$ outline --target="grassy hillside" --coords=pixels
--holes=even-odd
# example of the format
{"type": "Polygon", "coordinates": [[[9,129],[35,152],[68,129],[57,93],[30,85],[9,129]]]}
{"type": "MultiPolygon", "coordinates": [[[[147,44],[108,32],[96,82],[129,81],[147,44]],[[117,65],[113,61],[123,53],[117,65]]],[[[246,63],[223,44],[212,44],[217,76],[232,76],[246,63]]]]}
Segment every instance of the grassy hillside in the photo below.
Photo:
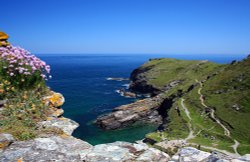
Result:
{"type": "Polygon", "coordinates": [[[207,105],[216,109],[216,116],[221,119],[221,120],[228,128],[231,132],[231,136],[239,141],[243,145],[240,145],[239,150],[244,153],[250,152],[250,117],[249,119],[250,113],[250,58],[249,58],[237,63],[232,65],[228,65],[220,74],[212,78],[205,82],[204,87],[203,93],[206,98],[207,105]]]}
{"type": "Polygon", "coordinates": [[[240,144],[236,151],[242,154],[250,152],[250,124],[249,126],[250,120],[249,116],[250,110],[250,58],[228,65],[220,65],[204,61],[184,61],[173,59],[156,59],[148,62],[140,68],[148,69],[144,73],[148,81],[148,83],[163,89],[165,85],[169,84],[172,80],[182,80],[181,84],[165,92],[167,97],[179,90],[185,93],[180,97],[175,99],[173,105],[168,111],[168,123],[163,133],[156,132],[147,135],[147,137],[160,142],[163,138],[174,139],[183,139],[188,136],[191,128],[195,136],[187,141],[192,144],[196,144],[209,147],[213,147],[235,153],[235,151],[232,146],[237,140],[240,144]],[[188,110],[192,119],[191,122],[187,117],[181,104],[181,99],[185,100],[183,103],[188,110]],[[192,90],[187,92],[187,88],[192,84],[195,86],[192,90]],[[224,132],[228,130],[230,134],[229,135],[224,132]],[[221,126],[217,121],[221,122],[221,126]],[[204,100],[203,105],[201,100],[204,100]],[[189,122],[191,126],[189,129],[189,122]]]}
{"type": "Polygon", "coordinates": [[[191,85],[193,84],[195,79],[203,80],[204,79],[209,75],[211,75],[216,71],[225,65],[221,65],[214,63],[206,61],[198,61],[194,60],[192,61],[173,59],[153,59],[143,65],[139,68],[139,71],[146,71],[138,74],[135,79],[140,83],[140,79],[144,77],[147,82],[147,84],[149,84],[158,89],[163,90],[172,82],[175,81],[180,81],[180,84],[178,86],[179,89],[186,89],[191,85]]]}

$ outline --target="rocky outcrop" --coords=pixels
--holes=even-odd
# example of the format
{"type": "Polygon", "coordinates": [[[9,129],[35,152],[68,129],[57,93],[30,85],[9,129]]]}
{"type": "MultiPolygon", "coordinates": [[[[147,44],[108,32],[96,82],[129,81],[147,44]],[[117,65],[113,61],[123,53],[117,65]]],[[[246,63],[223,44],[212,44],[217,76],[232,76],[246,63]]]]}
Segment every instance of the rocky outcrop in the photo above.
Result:
{"type": "Polygon", "coordinates": [[[60,129],[67,135],[71,135],[75,129],[79,126],[79,124],[72,120],[67,118],[62,117],[58,118],[54,117],[50,117],[45,121],[43,121],[38,123],[38,127],[43,128],[56,128],[60,129]]]}
{"type": "Polygon", "coordinates": [[[3,47],[1,46],[5,47],[9,45],[8,41],[7,41],[9,37],[6,33],[2,32],[0,32],[0,47],[3,47]]]}
{"type": "Polygon", "coordinates": [[[202,151],[199,150],[192,147],[185,147],[181,149],[180,149],[178,153],[172,157],[172,160],[178,162],[176,161],[187,162],[199,162],[208,161],[210,156],[211,156],[211,153],[206,152],[202,151]]]}
{"type": "Polygon", "coordinates": [[[211,153],[199,150],[195,148],[191,147],[183,147],[185,148],[181,148],[171,159],[171,162],[249,162],[250,158],[250,157],[248,154],[240,157],[234,157],[219,153],[220,152],[213,152],[211,153]]]}
{"type": "MultiPolygon", "coordinates": [[[[64,100],[63,96],[59,93],[51,92],[50,96],[43,99],[50,106],[51,112],[47,120],[38,122],[37,125],[37,129],[42,131],[48,129],[59,130],[63,133],[56,134],[52,132],[46,132],[39,134],[37,138],[25,141],[16,141],[11,134],[0,134],[0,162],[42,162],[46,161],[75,162],[83,161],[88,162],[122,162],[135,161],[142,162],[155,161],[164,162],[169,160],[170,158],[167,154],[154,148],[151,148],[144,143],[140,142],[139,143],[117,142],[93,146],[86,142],[71,136],[72,132],[80,125],[74,121],[61,116],[63,112],[60,106],[63,104],[64,100]]],[[[139,111],[142,116],[144,110],[145,111],[143,116],[147,116],[149,107],[154,107],[151,102],[147,101],[140,101],[138,104],[139,107],[140,102],[145,102],[143,106],[151,106],[142,108],[139,111]]],[[[122,121],[125,122],[134,117],[132,116],[128,116],[122,121]]]]}
{"type": "Polygon", "coordinates": [[[126,162],[132,161],[143,162],[151,162],[149,161],[156,162],[165,162],[169,160],[171,158],[167,154],[154,148],[150,148],[150,147],[143,143],[138,144],[134,143],[122,142],[113,142],[115,143],[103,144],[97,145],[95,146],[87,152],[81,154],[82,158],[87,162],[126,162]]]}
{"type": "Polygon", "coordinates": [[[81,161],[90,162],[126,162],[130,161],[147,162],[151,161],[154,162],[167,162],[170,158],[167,154],[154,148],[151,148],[145,144],[141,143],[139,144],[135,143],[121,142],[117,142],[93,146],[81,140],[75,138],[71,136],[65,137],[54,136],[47,138],[37,138],[33,140],[25,141],[19,141],[15,142],[8,148],[1,152],[0,157],[0,162],[14,162],[18,161],[39,162],[49,161],[72,162],[77,162],[81,161]]]}
{"type": "MultiPolygon", "coordinates": [[[[150,80],[153,80],[155,76],[151,76],[149,71],[155,67],[155,65],[150,65],[152,66],[141,66],[133,71],[130,76],[131,83],[130,84],[129,89],[134,92],[145,94],[151,94],[151,96],[154,96],[159,94],[162,92],[167,91],[178,85],[178,84],[182,82],[182,80],[173,80],[161,87],[159,87],[151,83],[150,80]]],[[[151,59],[148,61],[157,60],[162,60],[160,59],[151,59]]]]}
{"type": "Polygon", "coordinates": [[[116,92],[120,94],[122,96],[132,98],[136,98],[137,96],[135,93],[127,91],[123,88],[120,89],[116,91],[116,92]]]}
{"type": "Polygon", "coordinates": [[[53,161],[64,162],[62,161],[69,162],[77,162],[82,161],[81,158],[80,154],[85,151],[91,148],[92,148],[92,146],[86,142],[83,141],[70,136],[65,138],[57,136],[51,136],[53,137],[45,138],[37,138],[33,140],[25,141],[19,141],[15,142],[8,147],[7,149],[3,150],[0,154],[0,161],[3,162],[17,162],[18,160],[24,162],[38,162],[53,161]]]}
{"type": "Polygon", "coordinates": [[[132,124],[140,121],[141,122],[158,123],[159,125],[162,121],[162,117],[159,113],[158,109],[162,102],[163,102],[164,98],[162,94],[161,94],[154,97],[141,100],[135,102],[127,105],[120,106],[114,109],[112,113],[111,113],[98,117],[95,123],[101,127],[102,128],[108,130],[112,129],[116,129],[128,126],[132,124]]]}
{"type": "Polygon", "coordinates": [[[152,66],[150,67],[140,67],[136,69],[131,73],[130,78],[131,82],[129,88],[132,91],[141,93],[146,94],[150,94],[155,95],[160,93],[161,91],[161,90],[148,82],[148,79],[146,75],[146,72],[152,68],[154,67],[152,66]]]}

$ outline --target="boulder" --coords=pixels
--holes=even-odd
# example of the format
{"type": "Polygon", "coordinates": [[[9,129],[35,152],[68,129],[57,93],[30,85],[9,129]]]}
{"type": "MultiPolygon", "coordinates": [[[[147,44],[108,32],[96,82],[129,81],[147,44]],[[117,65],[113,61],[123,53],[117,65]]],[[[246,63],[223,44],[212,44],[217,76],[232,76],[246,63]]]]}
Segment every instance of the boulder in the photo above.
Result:
{"type": "Polygon", "coordinates": [[[98,161],[105,162],[126,162],[130,161],[147,162],[154,161],[165,162],[169,160],[170,158],[167,154],[158,150],[153,148],[149,148],[146,144],[139,144],[124,142],[118,142],[120,141],[112,143],[106,144],[102,144],[94,146],[89,152],[85,152],[81,154],[81,158],[87,162],[100,162],[98,161]]]}
{"type": "Polygon", "coordinates": [[[72,120],[67,118],[62,117],[60,118],[56,118],[50,117],[52,118],[48,118],[48,120],[44,121],[38,123],[38,127],[49,128],[58,128],[62,130],[66,135],[71,135],[75,129],[79,126],[79,124],[72,120]]]}
{"type": "Polygon", "coordinates": [[[211,153],[205,152],[192,147],[183,147],[185,148],[181,148],[177,154],[175,155],[173,160],[177,161],[178,159],[178,161],[187,162],[199,162],[208,161],[209,157],[210,157],[211,153]]]}
{"type": "Polygon", "coordinates": [[[71,137],[64,138],[56,136],[52,136],[54,137],[44,138],[37,138],[33,140],[25,141],[19,141],[15,142],[12,144],[0,154],[0,161],[3,162],[14,162],[18,161],[29,162],[43,162],[48,161],[77,162],[81,161],[81,157],[80,154],[92,148],[92,146],[88,143],[70,136],[71,137]]]}

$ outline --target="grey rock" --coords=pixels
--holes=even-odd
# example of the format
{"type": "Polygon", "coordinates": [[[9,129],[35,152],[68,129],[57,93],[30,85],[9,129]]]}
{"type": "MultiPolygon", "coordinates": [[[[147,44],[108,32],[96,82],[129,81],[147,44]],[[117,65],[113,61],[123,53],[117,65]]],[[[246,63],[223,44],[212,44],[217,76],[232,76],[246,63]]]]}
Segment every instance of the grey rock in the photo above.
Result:
{"type": "Polygon", "coordinates": [[[162,123],[162,118],[161,114],[159,114],[158,108],[159,108],[164,99],[162,94],[160,94],[156,96],[155,97],[143,99],[130,104],[120,106],[114,109],[113,112],[102,116],[98,117],[95,123],[98,125],[102,128],[108,130],[113,129],[117,129],[123,127],[125,127],[137,122],[144,122],[160,124],[162,123]]]}
{"type": "Polygon", "coordinates": [[[92,146],[86,142],[80,140],[73,137],[61,138],[63,137],[54,136],[53,137],[47,138],[37,138],[33,140],[25,141],[21,141],[15,142],[12,144],[5,150],[0,154],[0,161],[3,162],[15,162],[19,159],[21,159],[25,162],[39,162],[56,161],[69,162],[74,161],[76,162],[81,161],[81,156],[79,155],[83,152],[87,151],[92,148],[92,146]]]}
{"type": "Polygon", "coordinates": [[[147,162],[151,161],[160,162],[165,162],[169,160],[170,159],[169,155],[157,149],[153,148],[149,148],[149,149],[143,152],[136,160],[136,161],[147,162]]]}
{"type": "Polygon", "coordinates": [[[181,148],[178,153],[177,153],[175,157],[177,157],[178,156],[180,161],[185,162],[199,162],[208,161],[209,157],[210,157],[211,153],[205,152],[192,147],[183,147],[185,148],[181,148]]]}
{"type": "Polygon", "coordinates": [[[92,150],[88,152],[81,154],[81,158],[87,162],[125,162],[129,161],[148,162],[153,161],[165,162],[169,160],[170,159],[168,155],[167,154],[163,152],[153,148],[149,148],[146,144],[141,143],[139,144],[124,142],[113,142],[115,143],[103,144],[102,144],[94,146],[92,150]]]}
{"type": "Polygon", "coordinates": [[[39,128],[40,127],[51,128],[53,127],[60,128],[65,134],[70,135],[72,134],[75,129],[79,126],[79,124],[72,120],[67,118],[62,117],[60,118],[53,118],[50,120],[43,121],[38,123],[39,128]]]}

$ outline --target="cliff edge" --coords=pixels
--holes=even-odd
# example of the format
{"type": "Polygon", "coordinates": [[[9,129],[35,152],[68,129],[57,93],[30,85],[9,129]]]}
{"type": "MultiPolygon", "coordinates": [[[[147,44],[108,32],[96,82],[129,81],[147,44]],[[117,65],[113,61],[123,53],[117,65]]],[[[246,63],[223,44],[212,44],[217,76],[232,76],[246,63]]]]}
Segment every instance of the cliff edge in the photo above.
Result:
{"type": "MultiPolygon", "coordinates": [[[[5,162],[35,162],[54,161],[77,162],[81,161],[90,162],[123,162],[136,161],[140,162],[193,161],[215,161],[219,160],[236,161],[250,161],[249,155],[241,156],[233,154],[230,155],[226,152],[218,153],[222,150],[217,149],[216,153],[205,152],[189,146],[186,141],[178,140],[162,140],[162,137],[156,144],[150,145],[140,141],[134,143],[124,142],[117,142],[93,146],[86,142],[72,136],[73,131],[79,126],[76,122],[62,116],[64,112],[61,106],[64,104],[65,100],[62,94],[54,92],[46,86],[45,81],[50,78],[50,66],[38,58],[22,48],[13,46],[7,41],[8,35],[0,31],[0,126],[0,161],[5,162]],[[178,150],[172,151],[166,150],[165,148],[172,148],[178,150]]],[[[106,129],[116,129],[128,126],[142,119],[146,122],[154,122],[160,124],[166,124],[169,119],[165,110],[170,109],[178,100],[182,96],[190,92],[197,86],[203,84],[200,82],[193,84],[184,78],[177,78],[166,83],[165,85],[148,82],[158,89],[152,93],[154,97],[116,108],[113,113],[101,117],[97,119],[97,123],[106,129]],[[109,125],[114,123],[119,120],[119,123],[109,125]],[[180,85],[183,89],[177,88],[180,85]],[[184,86],[180,83],[186,83],[184,86]]],[[[155,141],[158,136],[158,132],[147,138],[155,141]]],[[[135,80],[134,88],[141,85],[141,81],[135,80]]],[[[197,66],[204,62],[198,62],[197,66]]],[[[214,117],[215,121],[219,119],[214,117]]],[[[206,76],[201,75],[202,78],[206,76]]]]}

